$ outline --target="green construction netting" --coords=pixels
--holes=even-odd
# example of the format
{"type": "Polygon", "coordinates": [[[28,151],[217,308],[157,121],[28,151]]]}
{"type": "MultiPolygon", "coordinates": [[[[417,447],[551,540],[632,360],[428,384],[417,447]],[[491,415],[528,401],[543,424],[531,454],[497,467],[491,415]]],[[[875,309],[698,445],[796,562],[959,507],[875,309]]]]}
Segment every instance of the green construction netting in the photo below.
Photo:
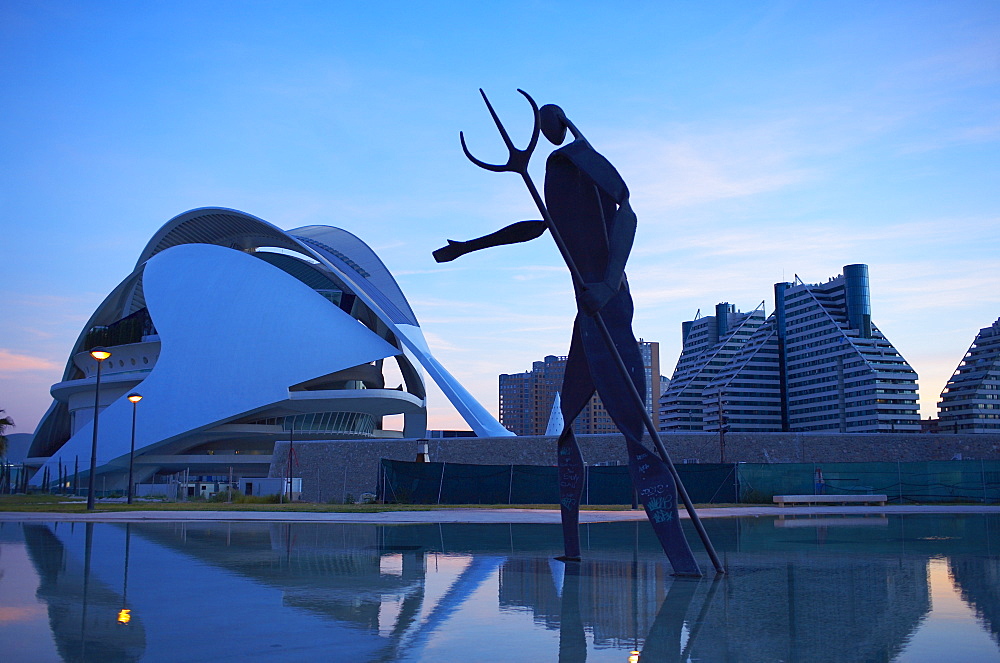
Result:
{"type": "MultiPolygon", "coordinates": [[[[476,465],[445,463],[419,463],[382,459],[377,499],[393,502],[407,503],[474,504],[558,504],[557,467],[551,466],[510,465],[476,465]]],[[[676,467],[693,503],[735,502],[737,493],[735,464],[687,464],[676,467]]],[[[633,503],[632,485],[627,466],[588,466],[582,499],[584,504],[601,505],[633,503]]]]}
{"type": "MultiPolygon", "coordinates": [[[[822,470],[822,492],[832,495],[859,494],[884,494],[894,503],[955,501],[989,503],[1000,503],[1000,461],[958,460],[950,461],[913,462],[737,464],[682,464],[675,467],[693,503],[772,503],[773,495],[794,494],[814,494],[820,490],[815,483],[816,469],[822,470]]],[[[558,504],[557,468],[552,466],[506,465],[475,465],[444,463],[417,463],[382,459],[378,491],[379,500],[404,503],[479,504],[558,504]]],[[[632,488],[627,466],[589,466],[587,470],[582,503],[596,505],[632,503],[632,488]]]]}
{"type": "Polygon", "coordinates": [[[824,481],[822,488],[824,493],[834,495],[857,494],[884,494],[894,503],[953,501],[990,503],[1000,501],[1000,461],[970,460],[954,461],[907,462],[760,464],[742,463],[738,465],[741,501],[751,503],[771,503],[774,495],[789,494],[814,494],[819,491],[815,483],[816,469],[821,470],[824,481]]]}
{"type": "Polygon", "coordinates": [[[675,466],[679,475],[693,503],[733,503],[738,501],[739,488],[738,484],[739,478],[737,471],[738,465],[730,463],[686,463],[675,466]]]}

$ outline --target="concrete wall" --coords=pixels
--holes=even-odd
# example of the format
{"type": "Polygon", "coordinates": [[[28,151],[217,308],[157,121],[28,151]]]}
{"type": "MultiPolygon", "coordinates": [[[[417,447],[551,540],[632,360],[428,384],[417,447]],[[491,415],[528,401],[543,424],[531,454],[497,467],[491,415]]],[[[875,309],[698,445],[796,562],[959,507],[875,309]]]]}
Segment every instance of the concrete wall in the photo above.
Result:
{"type": "MultiPolygon", "coordinates": [[[[726,437],[725,461],[761,463],[806,462],[861,462],[868,461],[909,462],[953,459],[960,454],[963,459],[1000,459],[1000,434],[902,434],[778,433],[728,433],[726,437]]],[[[292,474],[303,478],[303,500],[319,502],[342,502],[347,494],[358,499],[363,492],[375,493],[380,458],[413,461],[417,454],[417,440],[386,440],[307,442],[295,443],[296,464],[292,474]]],[[[533,437],[429,439],[430,460],[436,462],[493,464],[555,465],[556,437],[533,437]]],[[[720,462],[719,435],[715,433],[666,433],[661,436],[674,462],[720,462]]],[[[579,437],[585,462],[589,464],[610,461],[627,462],[622,435],[591,435],[579,437]]],[[[284,477],[289,448],[287,441],[276,443],[270,476],[284,477]]]]}

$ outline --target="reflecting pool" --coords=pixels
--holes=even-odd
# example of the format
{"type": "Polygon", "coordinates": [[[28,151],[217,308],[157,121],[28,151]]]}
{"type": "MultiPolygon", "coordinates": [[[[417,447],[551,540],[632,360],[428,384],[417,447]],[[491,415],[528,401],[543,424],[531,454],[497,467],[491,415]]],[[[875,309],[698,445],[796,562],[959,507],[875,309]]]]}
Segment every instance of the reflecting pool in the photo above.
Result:
{"type": "Polygon", "coordinates": [[[0,660],[9,661],[628,661],[633,649],[642,661],[885,661],[1000,661],[1000,514],[845,517],[726,518],[703,521],[730,573],[719,579],[675,579],[646,521],[583,525],[584,562],[564,564],[551,559],[562,552],[559,525],[418,524],[414,525],[214,522],[70,523],[0,523],[0,660]]]}

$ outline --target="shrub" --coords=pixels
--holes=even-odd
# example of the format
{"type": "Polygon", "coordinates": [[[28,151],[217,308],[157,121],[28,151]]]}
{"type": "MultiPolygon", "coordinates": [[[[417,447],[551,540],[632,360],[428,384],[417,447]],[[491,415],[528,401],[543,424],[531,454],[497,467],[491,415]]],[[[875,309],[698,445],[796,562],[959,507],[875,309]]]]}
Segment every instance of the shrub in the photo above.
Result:
{"type": "Polygon", "coordinates": [[[248,496],[236,491],[220,491],[207,500],[214,503],[225,503],[230,501],[237,504],[276,504],[280,502],[280,496],[276,494],[272,495],[256,496],[248,496]]]}
{"type": "Polygon", "coordinates": [[[235,502],[243,504],[277,504],[281,502],[281,496],[277,494],[258,496],[249,496],[237,493],[235,496],[235,502]]]}
{"type": "Polygon", "coordinates": [[[771,502],[771,497],[755,489],[749,489],[744,493],[741,501],[744,503],[753,504],[767,504],[771,502]]]}
{"type": "Polygon", "coordinates": [[[227,502],[241,494],[228,490],[220,491],[209,498],[209,501],[215,503],[222,503],[227,502]]]}

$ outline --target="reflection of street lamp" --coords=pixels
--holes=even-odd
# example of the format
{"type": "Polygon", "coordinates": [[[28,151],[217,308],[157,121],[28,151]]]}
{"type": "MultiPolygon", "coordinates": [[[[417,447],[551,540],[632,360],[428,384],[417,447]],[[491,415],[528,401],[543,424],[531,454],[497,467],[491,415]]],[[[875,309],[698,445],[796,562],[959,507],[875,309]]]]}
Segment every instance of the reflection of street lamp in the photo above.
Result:
{"type": "Polygon", "coordinates": [[[95,506],[95,485],[96,463],[98,431],[99,399],[101,368],[102,362],[111,356],[111,352],[102,347],[98,347],[91,350],[90,355],[97,361],[97,367],[95,393],[95,400],[92,443],[90,466],[90,470],[88,480],[88,487],[87,510],[94,510],[95,506]]]}
{"type": "MultiPolygon", "coordinates": [[[[126,397],[133,405],[133,411],[131,435],[131,441],[129,467],[127,501],[128,505],[133,503],[133,463],[135,443],[136,414],[137,404],[142,398],[139,393],[133,392],[126,397]]],[[[119,620],[122,618],[120,614],[119,620]]]]}
{"type": "MultiPolygon", "coordinates": [[[[131,610],[125,607],[127,604],[127,586],[129,559],[130,539],[130,523],[126,523],[126,529],[124,570],[123,577],[122,607],[119,611],[117,617],[117,622],[122,625],[127,625],[131,619],[131,610]]],[[[128,397],[131,399],[131,395],[128,397]]]]}

